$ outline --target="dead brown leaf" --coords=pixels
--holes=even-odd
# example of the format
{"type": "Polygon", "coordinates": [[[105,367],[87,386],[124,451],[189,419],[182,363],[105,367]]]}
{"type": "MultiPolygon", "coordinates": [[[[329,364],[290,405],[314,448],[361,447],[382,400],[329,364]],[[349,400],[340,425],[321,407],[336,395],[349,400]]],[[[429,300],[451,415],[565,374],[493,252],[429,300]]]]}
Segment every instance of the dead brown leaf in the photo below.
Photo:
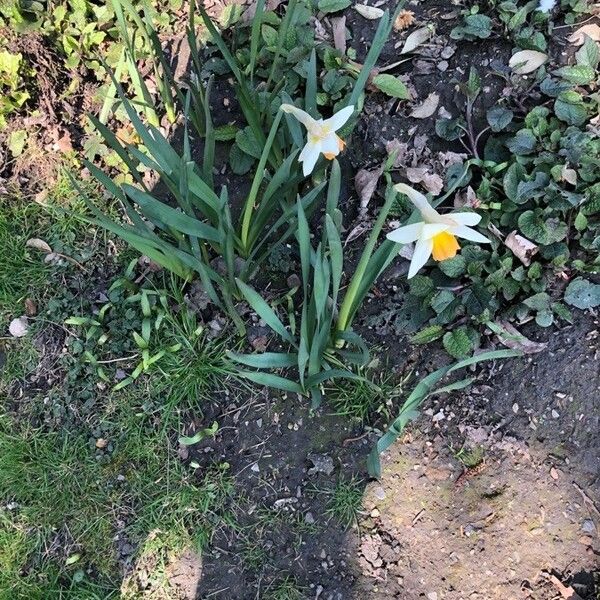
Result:
{"type": "Polygon", "coordinates": [[[429,118],[434,114],[438,107],[440,98],[438,94],[432,91],[427,97],[421,104],[414,108],[410,115],[411,117],[421,119],[429,118]]]}
{"type": "Polygon", "coordinates": [[[344,55],[346,51],[346,19],[345,15],[340,17],[331,18],[332,26],[334,44],[334,47],[344,55]]]}
{"type": "Polygon", "coordinates": [[[59,151],[63,153],[67,153],[73,150],[70,132],[66,131],[59,137],[56,143],[56,146],[59,151]]]}
{"type": "Polygon", "coordinates": [[[31,317],[35,316],[37,313],[37,306],[35,302],[30,298],[26,298],[24,302],[25,312],[26,316],[31,317]]]}
{"type": "Polygon", "coordinates": [[[409,10],[401,10],[395,20],[393,25],[394,29],[398,32],[408,28],[413,24],[415,20],[414,13],[409,10]]]}
{"type": "Polygon", "coordinates": [[[370,6],[363,4],[357,4],[353,7],[358,13],[366,19],[371,20],[375,20],[381,18],[385,12],[381,9],[376,7],[370,6]]]}
{"type": "Polygon", "coordinates": [[[529,266],[531,262],[531,258],[538,252],[538,246],[534,243],[519,234],[518,234],[516,230],[509,233],[504,241],[505,244],[513,253],[525,266],[529,266]]]}
{"type": "Polygon", "coordinates": [[[522,335],[513,325],[506,321],[502,321],[498,324],[502,331],[496,333],[500,342],[505,346],[511,349],[520,351],[526,354],[531,354],[538,353],[545,349],[547,345],[546,343],[535,342],[522,335]]]}
{"type": "Polygon", "coordinates": [[[366,232],[371,230],[371,224],[366,222],[361,222],[352,229],[346,238],[344,242],[344,246],[362,236],[366,232]]]}
{"type": "Polygon", "coordinates": [[[523,75],[530,73],[536,70],[548,60],[548,55],[542,52],[531,50],[522,50],[515,53],[509,60],[509,65],[515,73],[523,75]]]}
{"type": "Polygon", "coordinates": [[[359,170],[355,177],[355,187],[360,199],[360,213],[363,214],[366,212],[368,204],[376,189],[378,181],[383,171],[383,165],[378,168],[371,171],[364,169],[359,170]]]}
{"type": "Polygon", "coordinates": [[[403,164],[408,151],[408,144],[404,142],[400,142],[397,138],[392,140],[388,141],[385,145],[388,156],[394,155],[394,160],[393,167],[397,168],[403,164]]]}
{"type": "Polygon", "coordinates": [[[473,188],[471,186],[467,186],[466,190],[463,192],[457,192],[454,199],[454,206],[457,208],[468,207],[472,208],[476,208],[480,203],[473,188]]]}
{"type": "Polygon", "coordinates": [[[429,40],[433,33],[433,27],[426,26],[415,30],[408,36],[399,54],[405,54],[411,52],[429,40]]]}
{"type": "Polygon", "coordinates": [[[596,23],[591,23],[581,27],[571,34],[568,39],[569,42],[577,46],[583,45],[586,35],[596,42],[600,42],[600,26],[596,23]]]}
{"type": "Polygon", "coordinates": [[[443,179],[438,174],[432,173],[425,167],[410,167],[406,169],[406,178],[412,183],[420,183],[430,192],[435,195],[439,195],[443,188],[443,179]]]}
{"type": "Polygon", "coordinates": [[[31,238],[26,241],[26,246],[39,250],[47,254],[52,253],[52,249],[48,243],[43,240],[39,238],[31,238]]]}

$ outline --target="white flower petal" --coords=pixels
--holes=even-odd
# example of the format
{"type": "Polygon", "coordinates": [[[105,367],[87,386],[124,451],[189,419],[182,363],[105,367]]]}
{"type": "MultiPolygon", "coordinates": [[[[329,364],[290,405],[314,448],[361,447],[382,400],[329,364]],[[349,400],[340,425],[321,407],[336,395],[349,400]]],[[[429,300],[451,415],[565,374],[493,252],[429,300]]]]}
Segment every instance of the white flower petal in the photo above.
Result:
{"type": "Polygon", "coordinates": [[[427,240],[419,239],[415,245],[415,246],[408,273],[408,279],[412,278],[426,263],[429,259],[433,250],[433,243],[431,239],[427,240]]]}
{"type": "Polygon", "coordinates": [[[427,199],[424,195],[413,188],[403,183],[399,183],[394,186],[394,189],[398,192],[406,195],[421,213],[426,221],[432,223],[436,223],[443,220],[442,216],[430,205],[427,199]]]}
{"type": "Polygon", "coordinates": [[[400,244],[407,244],[416,241],[420,236],[424,223],[422,222],[406,225],[398,228],[386,235],[387,239],[400,244]]]}
{"type": "Polygon", "coordinates": [[[307,143],[304,147],[299,157],[299,161],[303,163],[303,172],[304,176],[308,176],[313,170],[319,157],[321,150],[321,142],[315,143],[307,143]]]}
{"type": "Polygon", "coordinates": [[[481,220],[481,215],[473,212],[458,212],[449,214],[448,217],[454,221],[459,225],[473,226],[478,224],[481,220]]]}
{"type": "Polygon", "coordinates": [[[342,127],[348,120],[352,115],[354,111],[354,106],[349,106],[342,109],[336,113],[329,119],[325,120],[324,124],[330,127],[332,131],[336,131],[342,127]]]}
{"type": "Polygon", "coordinates": [[[312,117],[306,112],[290,104],[283,104],[279,107],[286,113],[291,114],[308,129],[313,128],[316,124],[316,120],[312,117]]]}
{"type": "Polygon", "coordinates": [[[426,223],[423,227],[421,235],[421,239],[430,239],[442,232],[450,230],[451,226],[445,223],[426,223]]]}
{"type": "Polygon", "coordinates": [[[333,132],[326,137],[322,140],[321,145],[321,152],[324,154],[332,154],[336,156],[340,153],[339,137],[333,132]]]}
{"type": "Polygon", "coordinates": [[[449,228],[449,231],[454,235],[461,238],[480,243],[491,243],[490,240],[475,230],[470,228],[466,226],[460,225],[461,226],[449,228]]]}

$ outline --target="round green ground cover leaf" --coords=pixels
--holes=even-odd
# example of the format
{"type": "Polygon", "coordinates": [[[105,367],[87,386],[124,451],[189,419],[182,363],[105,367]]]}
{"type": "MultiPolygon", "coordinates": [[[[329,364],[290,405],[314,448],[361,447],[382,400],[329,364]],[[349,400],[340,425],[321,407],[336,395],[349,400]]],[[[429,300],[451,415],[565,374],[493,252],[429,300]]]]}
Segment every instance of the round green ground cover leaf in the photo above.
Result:
{"type": "Polygon", "coordinates": [[[498,132],[502,130],[510,124],[514,116],[512,111],[503,107],[495,106],[487,111],[487,120],[493,132],[498,132]]]}
{"type": "Polygon", "coordinates": [[[466,262],[465,258],[461,255],[456,255],[455,257],[441,261],[438,265],[439,269],[446,275],[451,278],[455,278],[459,277],[465,273],[466,269],[466,262]]]}
{"type": "Polygon", "coordinates": [[[471,355],[474,347],[472,341],[464,327],[460,327],[446,333],[443,338],[443,346],[450,355],[458,359],[464,358],[471,355]]]}
{"type": "Polygon", "coordinates": [[[351,4],[351,0],[319,0],[318,5],[319,10],[325,13],[331,13],[340,11],[348,8],[351,4]]]}
{"type": "Polygon", "coordinates": [[[555,113],[558,118],[570,125],[577,126],[581,126],[587,121],[587,111],[581,99],[581,96],[575,92],[568,91],[560,94],[556,100],[554,106],[555,113]]]}
{"type": "Polygon", "coordinates": [[[600,286],[580,277],[572,281],[566,289],[564,299],[566,303],[580,309],[594,308],[600,306],[600,286]]]}

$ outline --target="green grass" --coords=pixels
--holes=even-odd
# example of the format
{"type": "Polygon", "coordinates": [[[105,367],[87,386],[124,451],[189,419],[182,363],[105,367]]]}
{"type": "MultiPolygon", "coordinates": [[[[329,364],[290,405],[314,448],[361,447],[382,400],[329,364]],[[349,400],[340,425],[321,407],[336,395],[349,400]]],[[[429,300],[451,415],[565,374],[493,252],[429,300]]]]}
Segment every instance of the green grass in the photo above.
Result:
{"type": "MultiPolygon", "coordinates": [[[[224,390],[233,371],[225,359],[225,352],[231,341],[228,337],[210,339],[204,327],[198,324],[195,313],[182,309],[178,314],[169,313],[167,317],[168,344],[181,344],[181,349],[176,353],[167,354],[157,365],[157,369],[162,375],[158,382],[160,393],[164,394],[166,408],[172,408],[186,406],[202,411],[202,401],[208,399],[214,390],[224,390]]],[[[183,305],[184,301],[174,285],[170,285],[172,297],[179,306],[183,305]]]]}
{"type": "Polygon", "coordinates": [[[118,410],[104,417],[114,451],[100,461],[90,435],[40,431],[29,427],[18,428],[6,415],[0,421],[0,506],[10,505],[14,509],[0,511],[0,538],[10,539],[10,543],[0,544],[0,599],[47,598],[73,588],[81,594],[81,586],[91,585],[84,571],[92,569],[94,582],[101,585],[105,591],[118,589],[120,584],[117,551],[113,538],[117,532],[116,523],[122,520],[127,538],[140,545],[140,555],[152,551],[170,555],[191,547],[199,550],[206,547],[219,524],[234,488],[227,465],[215,465],[199,475],[191,468],[182,464],[167,435],[160,432],[155,413],[144,413],[141,403],[145,400],[139,389],[132,388],[110,403],[118,410]]]}
{"type": "Polygon", "coordinates": [[[328,496],[326,513],[337,520],[341,525],[347,528],[357,522],[359,513],[362,507],[363,489],[363,481],[353,476],[348,479],[339,479],[333,490],[322,491],[328,496]]]}
{"type": "Polygon", "coordinates": [[[327,383],[326,396],[336,415],[349,417],[363,424],[380,415],[387,419],[391,416],[390,410],[393,405],[393,400],[402,394],[402,386],[396,382],[396,377],[387,370],[379,372],[366,372],[361,373],[367,381],[361,380],[337,379],[327,383]]]}
{"type": "Polygon", "coordinates": [[[44,255],[39,251],[26,246],[26,241],[33,237],[41,237],[40,222],[43,217],[43,210],[39,205],[8,197],[0,197],[0,325],[10,318],[24,313],[24,301],[28,296],[35,300],[40,297],[50,269],[44,262],[44,255]]]}
{"type": "Polygon", "coordinates": [[[476,467],[483,462],[484,459],[485,449],[481,446],[478,445],[470,449],[463,447],[455,454],[455,458],[456,458],[467,468],[472,468],[476,467]]]}
{"type": "Polygon", "coordinates": [[[304,592],[302,587],[297,582],[295,578],[290,576],[287,576],[275,582],[273,586],[268,588],[262,596],[264,600],[302,600],[307,597],[304,592]]]}

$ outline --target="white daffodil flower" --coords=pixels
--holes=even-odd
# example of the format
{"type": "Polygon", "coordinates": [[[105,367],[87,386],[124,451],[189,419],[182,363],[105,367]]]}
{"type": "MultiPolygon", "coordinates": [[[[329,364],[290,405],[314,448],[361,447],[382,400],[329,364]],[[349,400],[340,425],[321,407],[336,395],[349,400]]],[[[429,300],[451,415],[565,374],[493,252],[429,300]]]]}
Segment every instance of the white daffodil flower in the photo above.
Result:
{"type": "Polygon", "coordinates": [[[292,115],[307,128],[307,141],[299,157],[299,161],[303,163],[303,172],[305,176],[311,174],[321,153],[330,161],[345,148],[345,143],[335,132],[341,128],[348,120],[354,111],[353,105],[346,107],[336,113],[330,118],[325,120],[321,119],[316,120],[304,111],[290,104],[281,104],[281,110],[292,115]]]}
{"type": "Polygon", "coordinates": [[[435,261],[441,261],[455,256],[460,248],[457,237],[480,243],[490,243],[490,240],[470,227],[479,224],[481,216],[473,212],[461,212],[442,215],[431,206],[424,195],[405,184],[400,183],[394,186],[395,190],[407,196],[420,212],[423,220],[419,222],[400,227],[387,234],[387,238],[397,243],[405,244],[416,242],[408,273],[408,279],[412,278],[425,264],[432,255],[435,261]]]}

